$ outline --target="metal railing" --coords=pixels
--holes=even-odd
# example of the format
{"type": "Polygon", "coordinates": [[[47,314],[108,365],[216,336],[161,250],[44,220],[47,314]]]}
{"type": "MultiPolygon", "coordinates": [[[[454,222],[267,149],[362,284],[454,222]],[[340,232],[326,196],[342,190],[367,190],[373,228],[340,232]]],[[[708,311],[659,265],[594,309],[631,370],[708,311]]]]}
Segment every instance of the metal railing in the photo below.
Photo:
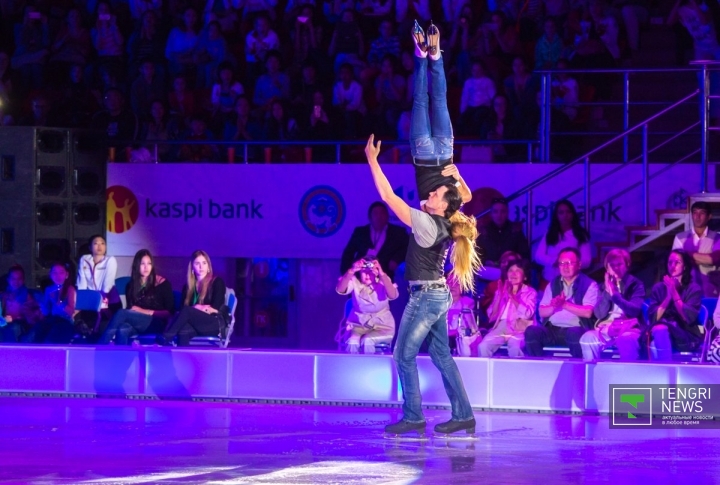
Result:
{"type": "MultiPolygon", "coordinates": [[[[622,106],[622,130],[625,134],[623,138],[623,162],[629,162],[629,138],[632,133],[630,129],[631,106],[674,106],[678,104],[671,101],[631,101],[630,89],[631,85],[631,77],[635,75],[650,74],[677,75],[683,73],[703,73],[714,61],[695,61],[698,67],[680,68],[607,69],[587,70],[572,69],[535,71],[541,78],[541,117],[539,129],[540,150],[537,158],[541,161],[549,162],[551,158],[551,143],[552,135],[561,135],[566,136],[579,135],[583,136],[594,135],[616,135],[618,132],[591,132],[587,131],[573,132],[551,132],[552,109],[555,105],[552,98],[553,80],[558,74],[622,75],[622,101],[579,101],[568,107],[579,108],[590,106],[622,106]]],[[[666,133],[655,133],[655,135],[673,134],[665,132],[666,133]]]]}
{"type": "MultiPolygon", "coordinates": [[[[675,139],[685,132],[700,124],[707,127],[708,119],[707,103],[709,102],[708,85],[707,81],[702,89],[698,89],[638,124],[626,130],[574,160],[548,173],[510,195],[505,199],[512,201],[524,195],[527,209],[526,230],[528,240],[532,241],[532,228],[533,218],[532,205],[533,190],[576,166],[583,164],[584,168],[583,187],[571,193],[572,196],[582,191],[584,198],[584,210],[586,230],[590,233],[591,215],[591,186],[610,175],[606,174],[592,181],[590,170],[590,157],[617,141],[622,140],[632,133],[642,129],[643,142],[642,154],[638,157],[621,165],[621,168],[639,159],[642,164],[642,179],[640,183],[642,190],[643,224],[648,225],[650,213],[650,192],[649,183],[652,177],[649,172],[649,154],[667,144],[668,139],[652,149],[648,149],[648,135],[650,123],[681,105],[694,98],[699,97],[705,121],[696,122],[675,135],[675,139]]],[[[707,129],[704,129],[701,141],[702,147],[692,153],[701,153],[701,190],[705,192],[707,181],[706,175],[707,169],[707,129]]],[[[489,208],[477,215],[478,218],[489,214],[491,209],[489,208]]],[[[704,77],[708,80],[707,69],[703,69],[704,77]]]]}
{"type": "MultiPolygon", "coordinates": [[[[292,147],[297,147],[304,150],[301,160],[295,161],[311,163],[312,157],[312,149],[316,147],[334,147],[335,161],[323,160],[326,162],[343,163],[342,148],[348,146],[359,148],[366,144],[368,140],[346,141],[305,141],[301,140],[289,141],[227,141],[205,140],[160,140],[128,141],[114,140],[108,142],[108,163],[118,162],[118,155],[116,147],[125,147],[125,159],[129,161],[131,152],[134,148],[145,147],[151,147],[152,162],[156,163],[160,162],[159,147],[205,146],[220,147],[225,148],[225,157],[218,150],[215,159],[202,161],[226,161],[230,163],[250,163],[249,152],[254,146],[263,150],[261,160],[270,163],[271,150],[292,147]],[[243,155],[238,158],[238,152],[243,155]]],[[[454,146],[498,146],[524,145],[526,149],[526,162],[532,162],[535,149],[539,144],[538,140],[454,140],[454,146]]],[[[390,156],[396,164],[399,160],[399,154],[396,150],[407,147],[409,150],[409,142],[394,140],[382,140],[383,152],[391,150],[390,156]]],[[[169,162],[180,160],[162,160],[169,162]]]]}

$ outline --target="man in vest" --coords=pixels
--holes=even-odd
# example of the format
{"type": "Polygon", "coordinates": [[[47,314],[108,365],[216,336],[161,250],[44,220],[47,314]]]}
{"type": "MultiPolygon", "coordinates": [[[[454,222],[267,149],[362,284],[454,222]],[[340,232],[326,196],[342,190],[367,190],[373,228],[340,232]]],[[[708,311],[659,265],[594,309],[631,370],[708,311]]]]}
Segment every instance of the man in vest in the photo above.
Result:
{"type": "Polygon", "coordinates": [[[710,203],[700,201],[692,204],[691,214],[693,229],[688,231],[677,234],[673,242],[672,250],[681,249],[688,253],[692,259],[695,266],[693,270],[693,278],[703,289],[704,296],[717,298],[718,290],[716,283],[720,278],[718,267],[720,263],[720,234],[714,231],[709,230],[708,226],[712,213],[710,203]]]}
{"type": "Polygon", "coordinates": [[[593,329],[593,310],[598,298],[598,284],[580,272],[581,256],[577,248],[567,247],[559,253],[557,263],[560,274],[550,282],[546,288],[539,307],[539,313],[543,325],[528,327],[525,332],[526,355],[531,356],[543,356],[543,346],[568,346],[573,357],[582,358],[580,339],[586,331],[593,329]]]}

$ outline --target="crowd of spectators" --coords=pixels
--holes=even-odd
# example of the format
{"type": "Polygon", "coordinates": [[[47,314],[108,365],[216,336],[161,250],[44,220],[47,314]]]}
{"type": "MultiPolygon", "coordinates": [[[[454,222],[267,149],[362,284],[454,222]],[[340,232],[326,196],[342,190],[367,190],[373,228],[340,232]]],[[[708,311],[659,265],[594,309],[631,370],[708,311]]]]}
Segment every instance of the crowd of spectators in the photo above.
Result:
{"type": "MultiPolygon", "coordinates": [[[[592,273],[599,281],[582,272],[591,266],[590,240],[572,203],[567,200],[556,202],[547,232],[542,237],[532,257],[527,239],[508,218],[508,203],[503,198],[492,201],[491,220],[484,226],[478,243],[484,256],[484,268],[478,273],[476,287],[484,289],[477,298],[461,294],[452,278],[448,277],[453,303],[448,314],[448,334],[458,355],[491,357],[504,345],[510,357],[544,357],[546,347],[567,347],[571,356],[589,361],[599,360],[606,349],[615,348],[624,362],[645,359],[664,361],[672,360],[674,352],[698,352],[705,336],[700,315],[703,298],[717,299],[720,258],[720,235],[708,228],[712,210],[708,203],[696,201],[691,208],[692,230],[677,234],[669,255],[659,263],[660,280],[648,288],[631,272],[632,260],[627,250],[617,248],[609,251],[602,262],[605,271],[592,273]]],[[[341,337],[351,353],[364,346],[366,354],[375,352],[376,342],[391,339],[395,325],[389,310],[389,301],[397,297],[397,290],[382,268],[397,268],[402,259],[395,249],[400,240],[396,237],[392,246],[384,235],[401,228],[388,223],[387,208],[376,202],[369,211],[370,224],[356,228],[345,250],[337,290],[342,295],[352,294],[341,337]]],[[[718,362],[719,336],[707,358],[718,362]]],[[[720,322],[720,308],[716,308],[712,319],[720,322]]]]}
{"type": "MultiPolygon", "coordinates": [[[[0,41],[0,123],[37,126],[90,127],[104,131],[108,141],[133,141],[132,150],[118,150],[117,160],[148,161],[157,159],[142,143],[172,140],[230,141],[355,140],[374,132],[383,139],[408,138],[403,122],[410,107],[413,59],[410,29],[415,18],[426,25],[432,18],[440,27],[449,82],[449,101],[457,136],[493,140],[536,139],[540,115],[537,69],[614,67],[630,57],[639,44],[639,27],[648,17],[648,0],[484,0],[480,1],[334,0],[62,0],[3,3],[0,41]]],[[[553,83],[553,127],[571,130],[578,119],[578,102],[609,96],[610,84],[603,77],[559,75],[553,83]]],[[[227,155],[211,145],[193,144],[159,147],[157,157],[160,161],[224,161],[227,155]]],[[[251,160],[291,160],[332,158],[333,151],[319,149],[311,154],[279,149],[272,152],[255,147],[248,154],[251,160]]],[[[493,147],[494,160],[523,159],[527,152],[523,144],[493,147]]]]}

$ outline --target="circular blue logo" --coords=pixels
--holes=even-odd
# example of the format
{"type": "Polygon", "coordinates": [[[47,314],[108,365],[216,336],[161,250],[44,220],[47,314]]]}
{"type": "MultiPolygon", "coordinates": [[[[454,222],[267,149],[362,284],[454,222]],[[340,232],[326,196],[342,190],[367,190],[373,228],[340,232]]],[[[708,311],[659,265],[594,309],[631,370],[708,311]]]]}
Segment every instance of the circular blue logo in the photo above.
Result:
{"type": "Polygon", "coordinates": [[[299,207],[299,215],[300,221],[303,226],[308,232],[317,237],[328,237],[334,235],[343,225],[346,213],[346,209],[344,201],[340,193],[330,186],[315,186],[306,192],[301,199],[299,207]]]}

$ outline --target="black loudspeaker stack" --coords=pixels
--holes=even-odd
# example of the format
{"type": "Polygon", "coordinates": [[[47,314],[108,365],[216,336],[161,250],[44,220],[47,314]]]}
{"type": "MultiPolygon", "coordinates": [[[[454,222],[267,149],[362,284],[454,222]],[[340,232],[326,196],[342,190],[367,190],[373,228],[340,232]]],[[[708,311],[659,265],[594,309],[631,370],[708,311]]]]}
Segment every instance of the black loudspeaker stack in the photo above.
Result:
{"type": "Polygon", "coordinates": [[[105,234],[106,155],[98,134],[90,131],[34,127],[0,127],[0,274],[4,274],[12,264],[21,264],[25,269],[28,286],[39,286],[46,280],[51,264],[56,261],[71,263],[73,269],[79,257],[88,251],[88,238],[95,234],[105,234]]]}

